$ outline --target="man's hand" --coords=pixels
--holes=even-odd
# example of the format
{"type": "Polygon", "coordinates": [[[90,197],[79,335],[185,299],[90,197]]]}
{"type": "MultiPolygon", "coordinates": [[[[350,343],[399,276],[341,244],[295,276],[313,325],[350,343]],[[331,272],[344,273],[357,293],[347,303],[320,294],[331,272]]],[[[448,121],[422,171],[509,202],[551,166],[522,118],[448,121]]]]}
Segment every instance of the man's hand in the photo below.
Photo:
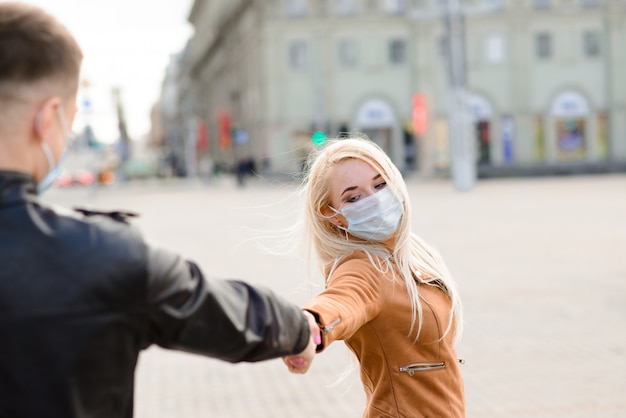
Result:
{"type": "Polygon", "coordinates": [[[295,373],[303,374],[307,372],[312,362],[315,355],[317,346],[321,343],[320,329],[313,315],[307,311],[303,311],[309,322],[310,330],[310,340],[305,350],[297,355],[287,356],[283,357],[283,361],[287,366],[290,372],[295,373]]]}

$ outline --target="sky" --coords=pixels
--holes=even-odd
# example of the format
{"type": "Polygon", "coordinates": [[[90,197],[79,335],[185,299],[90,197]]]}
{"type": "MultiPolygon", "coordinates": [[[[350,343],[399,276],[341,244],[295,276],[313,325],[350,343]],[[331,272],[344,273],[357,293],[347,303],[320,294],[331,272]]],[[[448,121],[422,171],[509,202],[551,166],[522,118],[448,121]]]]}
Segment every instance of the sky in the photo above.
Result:
{"type": "Polygon", "coordinates": [[[88,86],[80,88],[78,96],[79,111],[72,129],[79,133],[86,123],[90,123],[98,140],[105,142],[114,142],[119,136],[116,113],[112,92],[115,87],[120,89],[130,137],[135,141],[143,137],[150,131],[150,109],[159,98],[161,85],[171,54],[180,52],[193,34],[193,28],[187,19],[194,0],[23,0],[24,3],[34,4],[46,10],[67,27],[77,40],[83,51],[84,56],[81,79],[88,82],[88,86]]]}

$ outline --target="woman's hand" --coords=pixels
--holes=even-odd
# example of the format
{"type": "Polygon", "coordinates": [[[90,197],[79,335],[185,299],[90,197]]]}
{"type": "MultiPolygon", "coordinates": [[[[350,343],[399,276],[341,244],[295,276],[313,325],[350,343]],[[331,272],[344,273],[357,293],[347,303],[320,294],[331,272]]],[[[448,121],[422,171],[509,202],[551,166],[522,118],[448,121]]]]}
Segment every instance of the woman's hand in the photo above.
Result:
{"type": "Polygon", "coordinates": [[[314,316],[309,311],[303,311],[309,322],[310,330],[310,340],[305,350],[297,355],[287,356],[283,357],[283,360],[290,372],[294,373],[303,374],[307,372],[312,362],[315,355],[317,346],[321,343],[321,339],[320,330],[314,316]]]}

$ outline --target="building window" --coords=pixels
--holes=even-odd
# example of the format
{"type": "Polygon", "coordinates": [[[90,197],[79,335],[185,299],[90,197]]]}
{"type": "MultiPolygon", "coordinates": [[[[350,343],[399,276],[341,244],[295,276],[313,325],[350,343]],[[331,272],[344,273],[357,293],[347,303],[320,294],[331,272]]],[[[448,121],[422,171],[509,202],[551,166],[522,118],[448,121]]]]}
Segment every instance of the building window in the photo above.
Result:
{"type": "Polygon", "coordinates": [[[366,0],[365,5],[366,10],[370,11],[374,11],[377,10],[378,2],[377,0],[366,0]]]}
{"type": "Polygon", "coordinates": [[[601,51],[600,40],[600,34],[596,31],[587,31],[583,33],[583,44],[584,52],[585,56],[590,57],[596,57],[600,56],[601,51]]]}
{"type": "Polygon", "coordinates": [[[396,65],[404,64],[406,61],[406,44],[405,40],[399,39],[395,39],[390,41],[388,45],[389,55],[389,63],[396,65]]]}
{"type": "Polygon", "coordinates": [[[546,137],[544,115],[536,115],[534,122],[534,129],[535,161],[540,162],[545,161],[546,157],[546,137]]]}
{"type": "Polygon", "coordinates": [[[486,3],[488,7],[492,9],[493,10],[501,10],[505,8],[506,4],[505,5],[505,0],[488,0],[486,3]]]}
{"type": "Polygon", "coordinates": [[[581,6],[584,8],[593,8],[600,7],[601,3],[601,0],[581,0],[581,6]]]}
{"type": "Polygon", "coordinates": [[[290,43],[288,50],[290,67],[293,69],[303,69],[307,67],[309,58],[308,46],[307,42],[302,40],[298,40],[290,43]]]}
{"type": "Polygon", "coordinates": [[[503,63],[506,59],[506,48],[504,38],[500,35],[493,34],[486,37],[485,47],[485,51],[486,61],[491,64],[496,64],[503,63]]]}
{"type": "Polygon", "coordinates": [[[445,35],[441,35],[437,38],[435,47],[436,49],[437,57],[443,60],[447,60],[448,58],[448,47],[449,49],[448,41],[448,37],[445,35]]]}
{"type": "Polygon", "coordinates": [[[320,17],[324,17],[328,15],[328,5],[326,2],[320,1],[313,1],[311,7],[311,12],[316,16],[320,17]]]}
{"type": "Polygon", "coordinates": [[[542,10],[549,9],[552,7],[552,0],[532,0],[532,4],[534,9],[538,10],[542,10]]]}
{"type": "MultiPolygon", "coordinates": [[[[421,9],[419,10],[427,9],[431,6],[429,0],[410,0],[410,1],[409,5],[410,9],[421,9]]],[[[436,3],[434,8],[438,7],[436,3]]]]}
{"type": "Polygon", "coordinates": [[[546,33],[540,33],[535,36],[535,54],[537,58],[546,59],[550,58],[552,55],[552,39],[550,34],[546,33]]]}
{"type": "Polygon", "coordinates": [[[306,16],[307,12],[307,0],[285,0],[286,12],[288,17],[301,17],[306,16]]]}
{"type": "Polygon", "coordinates": [[[356,14],[357,8],[356,0],[334,0],[335,13],[340,16],[351,16],[356,14]]]}
{"type": "Polygon", "coordinates": [[[353,67],[357,64],[358,60],[358,49],[356,40],[352,39],[341,39],[338,45],[339,61],[341,66],[346,67],[353,67]]]}
{"type": "Polygon", "coordinates": [[[406,0],[385,0],[385,10],[388,14],[395,15],[399,15],[403,14],[406,10],[406,0]]]}

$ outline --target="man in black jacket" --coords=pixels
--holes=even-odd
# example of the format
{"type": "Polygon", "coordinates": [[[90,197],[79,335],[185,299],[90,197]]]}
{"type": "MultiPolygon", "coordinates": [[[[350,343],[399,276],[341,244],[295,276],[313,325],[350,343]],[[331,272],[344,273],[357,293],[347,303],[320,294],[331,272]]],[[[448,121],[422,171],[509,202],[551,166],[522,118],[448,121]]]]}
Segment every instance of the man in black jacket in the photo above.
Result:
{"type": "Polygon", "coordinates": [[[312,317],[269,291],[239,281],[206,279],[196,265],[172,253],[149,246],[123,213],[83,212],[62,213],[43,204],[36,194],[52,182],[66,148],[76,109],[76,97],[82,53],[74,39],[63,26],[42,10],[25,4],[2,2],[0,10],[0,417],[22,418],[51,417],[132,417],[134,372],[139,352],[152,344],[200,354],[232,362],[252,362],[299,353],[304,364],[312,362],[319,330],[312,317]]]}

